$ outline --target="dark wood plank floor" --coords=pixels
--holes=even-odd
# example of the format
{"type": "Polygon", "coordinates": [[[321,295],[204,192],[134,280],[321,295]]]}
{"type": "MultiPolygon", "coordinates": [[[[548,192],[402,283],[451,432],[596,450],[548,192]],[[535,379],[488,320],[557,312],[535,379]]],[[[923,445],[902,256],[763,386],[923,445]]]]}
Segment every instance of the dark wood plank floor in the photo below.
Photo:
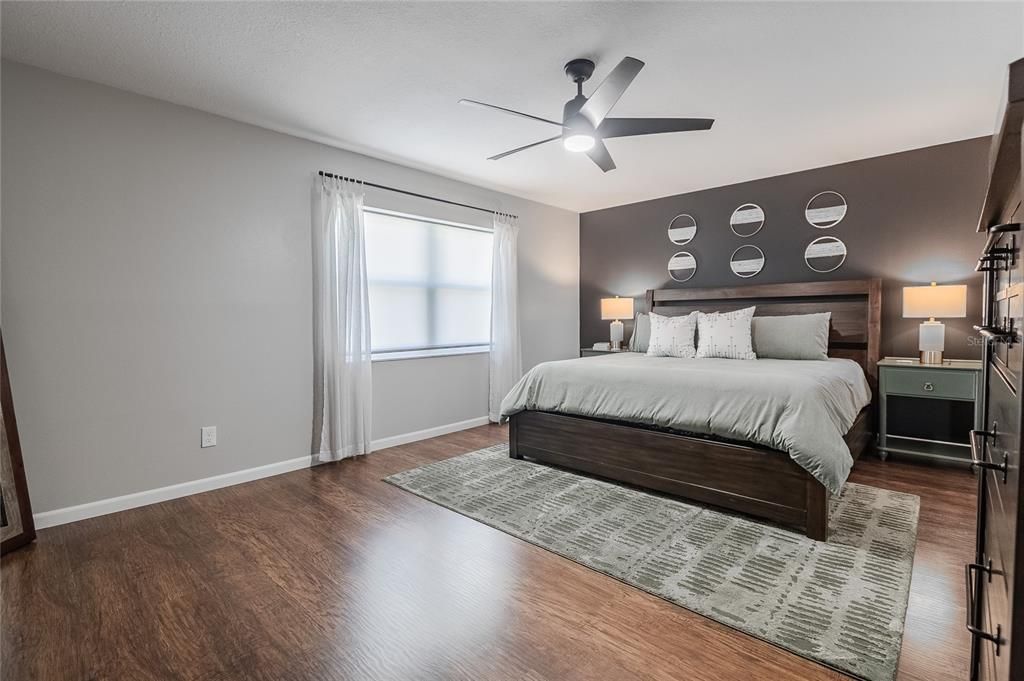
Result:
{"type": "MultiPolygon", "coordinates": [[[[329,679],[579,679],[796,680],[839,679],[845,677],[380,482],[388,474],[506,440],[506,428],[486,426],[329,465],[42,531],[36,544],[2,560],[2,675],[10,680],[329,679]]],[[[852,480],[921,495],[921,522],[899,679],[927,681],[966,680],[969,642],[964,630],[962,564],[972,558],[975,494],[970,472],[869,459],[859,462],[852,480]]]]}

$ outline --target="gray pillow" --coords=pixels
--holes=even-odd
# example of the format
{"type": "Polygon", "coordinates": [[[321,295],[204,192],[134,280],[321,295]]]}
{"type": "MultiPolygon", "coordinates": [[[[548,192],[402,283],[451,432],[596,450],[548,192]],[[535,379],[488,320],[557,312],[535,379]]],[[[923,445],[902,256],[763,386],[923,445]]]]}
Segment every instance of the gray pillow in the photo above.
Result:
{"type": "Polygon", "coordinates": [[[752,321],[752,336],[753,348],[758,358],[792,359],[797,360],[823,360],[827,359],[829,329],[831,312],[801,315],[754,317],[752,321]]]}
{"type": "Polygon", "coordinates": [[[650,316],[646,313],[637,313],[635,320],[634,329],[629,341],[628,347],[629,351],[647,353],[649,345],[651,332],[650,316]]]}

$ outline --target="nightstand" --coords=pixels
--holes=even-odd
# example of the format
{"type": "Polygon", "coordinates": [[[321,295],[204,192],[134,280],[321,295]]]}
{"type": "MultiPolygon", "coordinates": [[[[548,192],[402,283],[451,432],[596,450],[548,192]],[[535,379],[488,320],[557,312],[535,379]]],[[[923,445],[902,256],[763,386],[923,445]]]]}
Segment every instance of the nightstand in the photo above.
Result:
{"type": "Polygon", "coordinates": [[[970,463],[969,430],[980,429],[983,419],[981,393],[981,362],[974,360],[947,360],[940,364],[922,364],[916,359],[887,357],[879,362],[879,453],[883,460],[891,453],[912,455],[937,460],[970,463]]]}
{"type": "Polygon", "coordinates": [[[629,349],[611,350],[598,350],[591,348],[580,348],[580,357],[584,357],[629,352],[629,349]]]}

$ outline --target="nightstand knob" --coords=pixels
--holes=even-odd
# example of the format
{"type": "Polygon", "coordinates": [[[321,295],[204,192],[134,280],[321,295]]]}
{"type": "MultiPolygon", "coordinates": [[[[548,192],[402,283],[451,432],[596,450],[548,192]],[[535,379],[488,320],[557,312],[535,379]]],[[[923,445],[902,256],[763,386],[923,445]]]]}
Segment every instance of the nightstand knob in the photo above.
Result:
{"type": "Polygon", "coordinates": [[[934,390],[934,386],[932,382],[924,382],[923,387],[924,391],[929,392],[935,391],[934,390]]]}

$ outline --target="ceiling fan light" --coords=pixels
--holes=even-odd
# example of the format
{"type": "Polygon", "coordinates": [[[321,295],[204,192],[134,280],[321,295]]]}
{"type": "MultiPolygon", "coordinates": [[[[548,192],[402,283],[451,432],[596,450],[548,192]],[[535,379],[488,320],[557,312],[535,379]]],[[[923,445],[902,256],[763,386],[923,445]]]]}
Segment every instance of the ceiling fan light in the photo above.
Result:
{"type": "Polygon", "coordinates": [[[595,146],[595,140],[592,135],[579,133],[574,133],[564,137],[563,140],[564,147],[569,151],[574,152],[586,152],[595,146]]]}

